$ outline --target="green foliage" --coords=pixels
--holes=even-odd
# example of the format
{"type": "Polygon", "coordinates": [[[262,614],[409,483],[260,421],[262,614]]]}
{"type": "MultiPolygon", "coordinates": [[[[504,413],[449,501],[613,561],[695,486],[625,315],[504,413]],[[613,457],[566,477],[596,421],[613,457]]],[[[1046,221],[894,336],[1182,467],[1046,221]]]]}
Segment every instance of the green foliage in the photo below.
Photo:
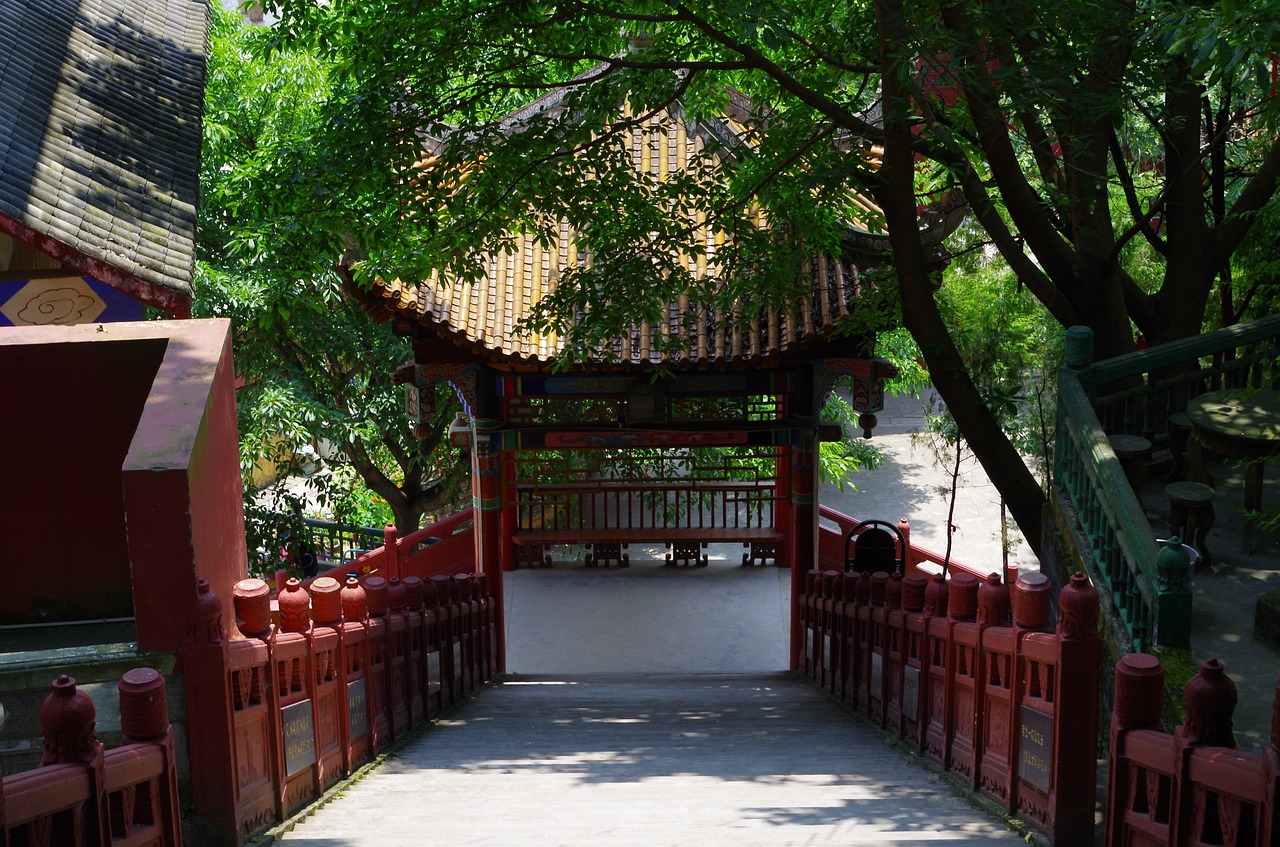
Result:
{"type": "Polygon", "coordinates": [[[236,16],[215,11],[206,99],[199,254],[194,314],[232,320],[236,366],[243,383],[237,397],[251,546],[269,552],[279,528],[274,514],[376,520],[379,527],[390,513],[401,532],[417,528],[423,514],[463,500],[467,473],[455,451],[435,449],[458,404],[450,391],[438,391],[432,438],[416,442],[405,417],[403,392],[390,383],[391,372],[413,356],[407,343],[368,317],[344,292],[332,266],[342,249],[347,214],[331,205],[327,181],[341,179],[323,144],[332,130],[333,68],[307,50],[265,50],[274,37],[268,30],[244,26],[236,16]],[[283,478],[317,462],[322,453],[331,467],[294,486],[275,485],[265,496],[255,491],[254,473],[283,478]],[[383,502],[379,508],[364,489],[373,489],[383,502]]]}
{"type": "Polygon", "coordinates": [[[874,470],[882,465],[884,456],[872,443],[861,437],[861,431],[857,423],[858,414],[852,407],[846,395],[839,391],[832,391],[823,408],[821,417],[825,421],[834,422],[840,425],[843,436],[839,441],[821,443],[819,447],[819,473],[821,483],[834,485],[842,492],[847,485],[856,489],[851,477],[863,470],[874,470]]]}
{"type": "MultiPolygon", "coordinates": [[[[930,240],[897,232],[894,267],[915,294],[894,304],[897,287],[870,273],[867,286],[895,308],[854,310],[858,329],[885,329],[899,310],[937,367],[975,370],[976,380],[949,382],[950,404],[970,427],[991,428],[969,401],[986,402],[1023,448],[1047,443],[1040,407],[1052,368],[1037,364],[1056,344],[1022,321],[1090,325],[1104,356],[1132,349],[1135,328],[1155,342],[1200,332],[1213,288],[1251,224],[1268,206],[1280,155],[1266,63],[1276,47],[1277,0],[1194,5],[1177,0],[1045,4],[1028,0],[818,3],[637,0],[633,3],[356,0],[340,3],[278,0],[267,4],[282,22],[238,48],[253,59],[254,88],[265,93],[239,112],[215,100],[215,153],[204,166],[227,186],[216,204],[227,212],[225,245],[248,266],[295,280],[318,278],[316,263],[353,255],[358,277],[421,279],[438,270],[461,284],[482,272],[483,257],[511,250],[513,230],[550,239],[564,220],[579,232],[577,248],[591,259],[567,268],[526,329],[554,331],[566,340],[565,361],[582,360],[633,323],[661,324],[663,306],[684,292],[732,314],[732,303],[762,307],[797,301],[802,260],[817,253],[839,254],[854,242],[849,232],[882,233],[885,217],[863,200],[873,195],[884,209],[917,209],[947,191],[960,191],[1009,271],[984,273],[976,293],[958,295],[951,279],[932,297],[921,279],[951,258],[930,240]],[[727,112],[735,131],[692,151],[689,169],[662,179],[637,171],[618,131],[649,119],[639,145],[680,128],[675,117],[723,129],[727,112]],[[916,165],[909,179],[888,179],[871,147],[904,136],[916,165]],[[1017,309],[1012,289],[1045,305],[1044,314],[1017,309]],[[257,115],[269,115],[276,134],[244,130],[257,115]],[[703,220],[729,236],[722,244],[700,237],[703,220]],[[883,120],[910,122],[912,132],[886,136],[883,120]],[[288,88],[275,80],[300,80],[307,96],[280,96],[288,88]],[[699,279],[690,268],[711,258],[714,272],[699,279]],[[537,106],[504,121],[511,111],[538,98],[537,106]],[[953,318],[938,329],[937,311],[953,318]]],[[[1009,448],[996,431],[971,436],[980,449],[1009,448]]],[[[260,315],[268,326],[290,310],[265,298],[260,315]]],[[[1223,279],[1222,320],[1235,318],[1231,281],[1223,279]]],[[[1025,496],[1035,479],[1003,479],[1025,496]]],[[[920,372],[908,372],[900,388],[918,391],[920,372]]],[[[1245,291],[1241,303],[1265,301],[1245,291]]]]}

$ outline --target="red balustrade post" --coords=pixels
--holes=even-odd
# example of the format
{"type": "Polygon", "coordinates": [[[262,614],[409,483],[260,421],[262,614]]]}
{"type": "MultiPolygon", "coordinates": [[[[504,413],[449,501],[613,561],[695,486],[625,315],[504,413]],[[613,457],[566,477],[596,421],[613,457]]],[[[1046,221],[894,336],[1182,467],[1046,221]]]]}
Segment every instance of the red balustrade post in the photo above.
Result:
{"type": "Polygon", "coordinates": [[[386,579],[399,578],[402,574],[403,565],[401,552],[398,543],[398,534],[394,525],[389,523],[384,526],[383,534],[384,546],[384,556],[382,562],[383,571],[380,575],[386,579]]]}
{"type": "Polygon", "coordinates": [[[1137,730],[1159,730],[1164,702],[1164,670],[1155,656],[1138,653],[1124,656],[1115,666],[1113,708],[1110,721],[1108,763],[1108,780],[1106,800],[1105,835],[1107,847],[1116,847],[1128,843],[1125,834],[1128,826],[1131,798],[1142,797],[1145,806],[1146,784],[1139,784],[1138,774],[1125,753],[1129,734],[1137,730]]]}
{"type": "Polygon", "coordinates": [[[911,570],[903,577],[901,591],[902,623],[902,680],[900,700],[900,736],[909,743],[914,751],[920,752],[923,744],[921,713],[921,704],[928,695],[928,676],[925,665],[927,660],[926,647],[927,635],[926,588],[930,578],[918,570],[911,570]]]}
{"type": "Polygon", "coordinates": [[[965,571],[957,571],[951,575],[948,588],[948,615],[951,627],[950,640],[951,662],[948,669],[949,731],[948,770],[961,776],[971,787],[976,786],[981,719],[982,669],[980,646],[981,627],[977,620],[979,584],[975,576],[965,571]]]}
{"type": "Polygon", "coordinates": [[[443,711],[444,701],[442,651],[442,626],[438,587],[432,579],[424,579],[423,584],[424,624],[427,634],[425,664],[428,717],[436,717],[443,711]]]}
{"type": "MultiPolygon", "coordinates": [[[[172,728],[169,719],[164,676],[150,668],[138,668],[125,672],[118,684],[119,705],[123,744],[145,743],[153,744],[161,749],[165,773],[154,784],[140,790],[149,792],[144,799],[149,805],[152,825],[161,833],[160,844],[164,847],[181,847],[182,841],[176,760],[172,728]]],[[[0,832],[4,824],[0,819],[0,832]]]]}
{"type": "Polygon", "coordinates": [[[840,698],[842,702],[857,704],[858,663],[860,658],[857,641],[857,581],[860,573],[848,571],[841,574],[840,583],[843,602],[840,613],[842,618],[841,627],[842,634],[840,698]]]}
{"type": "Polygon", "coordinates": [[[871,591],[871,575],[863,573],[859,575],[854,587],[855,591],[855,610],[854,623],[857,664],[857,680],[855,708],[861,711],[866,717],[871,718],[871,664],[872,660],[871,591]]]}
{"type": "MultiPolygon", "coordinates": [[[[1260,838],[1262,844],[1280,844],[1280,823],[1277,819],[1277,809],[1280,804],[1280,677],[1276,678],[1273,696],[1273,707],[1268,745],[1263,752],[1263,802],[1260,838]]],[[[0,795],[0,830],[2,830],[2,809],[3,797],[0,795]]]]}
{"type": "Polygon", "coordinates": [[[1174,729],[1174,764],[1171,832],[1170,839],[1172,844],[1187,843],[1200,838],[1194,830],[1197,822],[1193,820],[1195,799],[1194,780],[1191,770],[1191,754],[1196,747],[1236,748],[1233,726],[1233,713],[1238,700],[1236,685],[1225,673],[1223,665],[1217,659],[1211,658],[1201,664],[1199,671],[1185,685],[1183,695],[1185,710],[1183,723],[1174,729]]]}
{"type": "Polygon", "coordinates": [[[84,818],[75,820],[74,843],[90,843],[90,837],[103,846],[110,844],[109,813],[105,788],[105,768],[103,745],[97,738],[95,728],[96,710],[90,697],[77,689],[75,678],[62,674],[55,679],[39,711],[44,743],[44,753],[39,766],[76,765],[87,771],[90,796],[86,805],[84,818]]]}
{"type": "Polygon", "coordinates": [[[845,667],[848,640],[845,610],[851,596],[846,599],[846,589],[848,581],[843,572],[832,571],[828,589],[831,607],[829,615],[829,636],[826,644],[828,669],[826,687],[837,698],[843,697],[843,687],[846,676],[845,667]]]}
{"type": "Polygon", "coordinates": [[[369,695],[373,749],[375,753],[394,740],[392,687],[393,683],[390,656],[388,615],[389,611],[388,587],[387,580],[375,574],[363,578],[362,583],[365,593],[368,616],[365,622],[368,642],[367,691],[369,695]]]}
{"type": "Polygon", "coordinates": [[[463,624],[463,653],[465,668],[464,684],[469,692],[479,687],[481,676],[481,662],[478,594],[474,590],[474,581],[469,574],[456,574],[453,589],[461,611],[463,624]]]}
{"type": "Polygon", "coordinates": [[[422,580],[415,576],[407,576],[402,581],[405,592],[405,612],[407,623],[407,655],[411,688],[410,703],[410,723],[415,725],[425,718],[427,696],[425,658],[425,646],[427,637],[423,609],[422,580]]]}
{"type": "Polygon", "coordinates": [[[188,757],[200,765],[191,769],[192,795],[197,815],[215,831],[220,839],[232,844],[237,838],[240,809],[235,758],[236,742],[233,729],[231,682],[228,671],[228,649],[222,617],[222,604],[205,579],[199,579],[189,638],[181,649],[176,670],[182,674],[186,696],[188,757]]]}
{"type": "Polygon", "coordinates": [[[310,595],[297,578],[290,578],[276,597],[281,623],[275,639],[269,644],[271,665],[275,678],[277,696],[271,702],[282,737],[275,757],[280,778],[276,786],[276,798],[280,815],[284,817],[300,808],[319,794],[322,779],[317,732],[316,682],[314,672],[310,595]]]}
{"type": "Polygon", "coordinates": [[[952,622],[948,616],[948,589],[945,575],[937,573],[925,587],[925,647],[926,695],[923,701],[927,710],[922,720],[922,752],[946,769],[949,762],[950,708],[950,669],[952,665],[951,646],[952,622]]]}
{"type": "Polygon", "coordinates": [[[903,585],[903,574],[894,572],[885,587],[885,627],[884,631],[885,641],[884,655],[886,684],[886,710],[884,726],[894,733],[900,735],[903,727],[902,703],[904,679],[905,617],[902,605],[903,585]]]}
{"type": "Polygon", "coordinates": [[[342,681],[345,691],[345,715],[346,737],[343,758],[344,769],[349,773],[355,770],[358,764],[371,756],[373,749],[373,711],[376,698],[370,694],[372,684],[368,670],[370,659],[367,625],[367,597],[358,578],[348,577],[340,593],[343,619],[339,629],[342,647],[342,681]]]}
{"type": "Polygon", "coordinates": [[[835,596],[836,580],[839,574],[833,570],[823,570],[818,580],[818,596],[817,600],[819,627],[817,682],[824,688],[831,686],[832,675],[834,671],[833,654],[836,627],[835,612],[836,605],[835,596]]]}
{"type": "Polygon", "coordinates": [[[891,576],[885,572],[876,572],[871,575],[870,586],[868,629],[869,661],[868,714],[876,724],[884,726],[886,721],[887,687],[886,661],[887,641],[887,623],[886,590],[891,576]]]}
{"type": "Polygon", "coordinates": [[[802,628],[803,648],[801,663],[798,667],[801,673],[811,679],[816,679],[818,641],[817,622],[818,594],[821,571],[815,568],[804,571],[804,579],[799,595],[795,597],[794,606],[798,607],[799,614],[797,620],[802,628]]]}
{"type": "Polygon", "coordinates": [[[1096,787],[1096,754],[1102,645],[1098,634],[1099,596],[1084,573],[1076,572],[1059,595],[1058,657],[1050,803],[1051,838],[1055,844],[1085,844],[1093,842],[1096,787]]]}
{"type": "Polygon", "coordinates": [[[1016,640],[1010,617],[1010,591],[997,574],[991,573],[979,588],[978,624],[980,633],[979,686],[981,710],[977,740],[978,755],[977,784],[981,791],[1009,811],[1015,808],[1014,730],[1019,724],[1016,703],[1019,663],[1016,657],[1016,640]]]}
{"type": "Polygon", "coordinates": [[[911,545],[911,526],[909,520],[904,516],[898,521],[897,528],[902,537],[904,546],[902,567],[904,575],[917,571],[918,560],[911,545]]]}
{"type": "Polygon", "coordinates": [[[320,577],[312,582],[310,588],[311,624],[307,636],[313,674],[313,711],[315,718],[315,740],[317,759],[317,786],[321,792],[341,777],[344,771],[345,752],[349,745],[348,706],[342,670],[344,664],[341,625],[341,585],[331,577],[320,577]]]}

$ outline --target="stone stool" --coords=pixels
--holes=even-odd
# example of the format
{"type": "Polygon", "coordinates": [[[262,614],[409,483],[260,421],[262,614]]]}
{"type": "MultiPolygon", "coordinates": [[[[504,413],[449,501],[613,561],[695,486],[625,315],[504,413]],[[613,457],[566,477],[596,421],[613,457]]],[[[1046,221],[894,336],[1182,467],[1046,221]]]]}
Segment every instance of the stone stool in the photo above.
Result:
{"type": "Polygon", "coordinates": [[[1215,522],[1213,503],[1216,492],[1210,486],[1195,482],[1176,482],[1166,486],[1165,491],[1170,506],[1170,532],[1198,550],[1200,554],[1196,569],[1212,564],[1211,555],[1207,545],[1207,537],[1215,522]]]}
{"type": "Polygon", "coordinates": [[[1109,441],[1113,450],[1117,456],[1128,480],[1135,494],[1139,493],[1147,475],[1147,463],[1151,455],[1152,445],[1150,440],[1141,436],[1120,434],[1109,436],[1109,441]]]}
{"type": "Polygon", "coordinates": [[[1173,459],[1173,466],[1166,479],[1173,480],[1183,480],[1186,475],[1186,452],[1191,432],[1191,421],[1185,412],[1176,412],[1169,415],[1167,421],[1168,446],[1173,459]]]}

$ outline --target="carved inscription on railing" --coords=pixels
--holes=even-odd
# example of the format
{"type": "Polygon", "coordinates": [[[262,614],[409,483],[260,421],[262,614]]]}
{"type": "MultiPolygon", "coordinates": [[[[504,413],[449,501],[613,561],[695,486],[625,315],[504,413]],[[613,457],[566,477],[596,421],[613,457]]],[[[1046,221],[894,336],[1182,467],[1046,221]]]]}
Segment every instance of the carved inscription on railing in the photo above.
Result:
{"type": "Polygon", "coordinates": [[[881,699],[883,690],[883,657],[881,653],[877,652],[872,652],[870,659],[870,678],[871,696],[877,700],[881,699]]]}
{"type": "Polygon", "coordinates": [[[1049,793],[1050,779],[1052,729],[1052,716],[1024,705],[1021,709],[1021,717],[1020,750],[1018,772],[1020,778],[1045,794],[1049,793]]]}
{"type": "Polygon", "coordinates": [[[292,776],[307,767],[316,764],[315,735],[314,731],[311,699],[307,699],[282,708],[283,737],[285,749],[285,762],[286,776],[292,776]]]}
{"type": "Polygon", "coordinates": [[[361,678],[348,683],[347,687],[349,736],[354,739],[362,736],[367,732],[368,724],[367,699],[366,700],[365,680],[361,678]]]}
{"type": "Polygon", "coordinates": [[[903,682],[901,706],[903,716],[914,722],[919,722],[919,705],[920,669],[907,665],[903,670],[903,682]]]}

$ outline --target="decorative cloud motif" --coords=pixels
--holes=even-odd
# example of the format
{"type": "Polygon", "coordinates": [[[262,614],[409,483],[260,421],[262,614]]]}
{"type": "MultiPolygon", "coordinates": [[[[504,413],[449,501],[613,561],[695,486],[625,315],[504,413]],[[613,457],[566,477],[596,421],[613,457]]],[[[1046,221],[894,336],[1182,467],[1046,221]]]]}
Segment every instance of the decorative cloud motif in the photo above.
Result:
{"type": "Polygon", "coordinates": [[[15,325],[70,325],[93,322],[107,306],[81,278],[63,278],[54,280],[33,280],[25,285],[0,307],[0,312],[15,325]]]}

